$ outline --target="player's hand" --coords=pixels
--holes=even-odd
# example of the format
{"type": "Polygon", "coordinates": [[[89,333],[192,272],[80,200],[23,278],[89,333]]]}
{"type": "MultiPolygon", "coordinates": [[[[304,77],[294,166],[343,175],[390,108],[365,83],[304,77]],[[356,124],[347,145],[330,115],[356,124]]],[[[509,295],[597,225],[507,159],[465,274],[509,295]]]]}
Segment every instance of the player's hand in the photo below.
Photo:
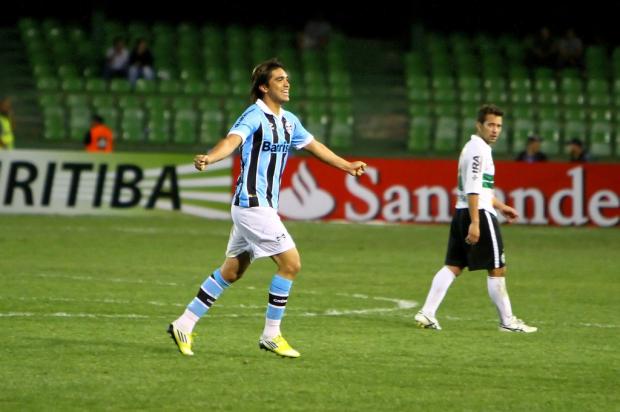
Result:
{"type": "Polygon", "coordinates": [[[199,154],[194,157],[194,165],[197,170],[201,171],[205,170],[207,166],[209,163],[208,155],[204,154],[199,154]]]}
{"type": "Polygon", "coordinates": [[[348,170],[347,171],[350,175],[355,176],[360,176],[364,174],[365,173],[365,169],[367,165],[366,163],[359,161],[354,161],[356,162],[351,162],[351,163],[348,170]]]}
{"type": "Polygon", "coordinates": [[[510,223],[514,222],[519,217],[518,213],[514,208],[507,206],[503,207],[500,211],[502,214],[507,220],[510,223]]]}
{"type": "Polygon", "coordinates": [[[474,245],[478,243],[480,236],[480,231],[479,224],[471,222],[468,229],[468,234],[466,238],[465,237],[465,242],[470,245],[474,245]]]}

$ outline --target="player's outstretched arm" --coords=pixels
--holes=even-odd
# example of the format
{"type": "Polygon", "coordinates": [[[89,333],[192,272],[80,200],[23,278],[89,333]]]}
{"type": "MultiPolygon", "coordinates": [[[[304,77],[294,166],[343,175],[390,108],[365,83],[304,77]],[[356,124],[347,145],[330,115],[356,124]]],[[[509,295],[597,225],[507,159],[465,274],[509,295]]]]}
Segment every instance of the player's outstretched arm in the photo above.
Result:
{"type": "Polygon", "coordinates": [[[215,147],[206,154],[199,154],[194,157],[194,165],[197,170],[202,171],[206,169],[208,165],[223,159],[228,156],[241,144],[242,140],[241,136],[234,134],[230,134],[219,142],[218,142],[215,147]]]}
{"type": "Polygon", "coordinates": [[[333,151],[323,144],[315,139],[303,148],[325,163],[342,170],[353,176],[360,176],[364,174],[366,166],[366,163],[359,161],[350,162],[337,155],[333,151]]]}

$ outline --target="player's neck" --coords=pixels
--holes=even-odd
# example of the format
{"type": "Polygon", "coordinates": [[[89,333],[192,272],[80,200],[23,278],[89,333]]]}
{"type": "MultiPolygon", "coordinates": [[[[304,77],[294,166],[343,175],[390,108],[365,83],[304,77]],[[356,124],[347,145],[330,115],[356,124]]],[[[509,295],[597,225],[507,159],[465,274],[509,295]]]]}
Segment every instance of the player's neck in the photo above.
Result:
{"type": "Polygon", "coordinates": [[[281,104],[276,102],[265,95],[262,100],[265,104],[275,115],[279,116],[281,111],[281,104]]]}

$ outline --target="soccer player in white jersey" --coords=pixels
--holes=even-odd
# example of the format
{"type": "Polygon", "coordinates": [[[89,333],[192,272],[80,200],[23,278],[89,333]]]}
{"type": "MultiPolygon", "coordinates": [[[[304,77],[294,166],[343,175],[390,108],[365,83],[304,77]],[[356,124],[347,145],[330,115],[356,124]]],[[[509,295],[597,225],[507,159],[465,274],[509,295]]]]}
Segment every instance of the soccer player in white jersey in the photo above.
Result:
{"type": "Polygon", "coordinates": [[[505,280],[505,258],[502,239],[496,215],[496,209],[511,222],[518,218],[517,211],[497,199],[493,192],[495,171],[491,146],[499,138],[502,128],[503,111],[493,105],[484,105],[479,109],[476,125],[477,132],[465,145],[460,154],[458,166],[458,183],[456,209],[451,225],[445,264],[435,275],[423,308],[414,316],[419,326],[431,329],[442,329],[436,318],[436,312],[454,279],[460,275],[466,266],[470,271],[486,269],[488,273],[487,283],[489,296],[498,310],[500,331],[529,333],[536,332],[538,328],[529,326],[513,315],[505,280]]]}
{"type": "Polygon", "coordinates": [[[234,282],[239,280],[254,259],[269,256],[277,265],[277,271],[270,284],[264,331],[259,339],[259,347],[285,357],[295,358],[301,355],[281,336],[280,325],[293,281],[301,267],[300,255],[291,236],[277,215],[278,197],[281,178],[290,148],[307,150],[323,162],[344,171],[353,176],[360,176],[365,172],[366,163],[359,161],[350,162],[337,155],[313,137],[302,125],[296,116],[282,107],[289,101],[290,86],[288,74],[281,63],[274,59],[259,64],[252,72],[252,105],[247,108],[234,124],[227,135],[207,154],[195,155],[194,166],[202,171],[209,165],[227,157],[238,147],[241,158],[241,168],[231,206],[233,224],[228,243],[224,263],[203,282],[196,297],[189,303],[183,314],[169,325],[168,331],[183,355],[192,355],[193,329],[197,322],[209,309],[222,292],[234,282]]]}

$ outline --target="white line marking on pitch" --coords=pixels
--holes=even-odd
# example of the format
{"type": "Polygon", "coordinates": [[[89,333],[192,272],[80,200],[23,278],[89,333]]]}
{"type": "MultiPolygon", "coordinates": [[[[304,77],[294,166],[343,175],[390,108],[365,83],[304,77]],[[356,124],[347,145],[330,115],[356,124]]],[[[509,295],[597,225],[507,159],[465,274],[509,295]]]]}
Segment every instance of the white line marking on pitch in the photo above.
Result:
{"type": "Polygon", "coordinates": [[[140,279],[109,278],[101,278],[86,276],[81,276],[67,275],[57,274],[39,273],[34,276],[46,278],[60,278],[73,280],[86,281],[101,282],[124,283],[147,284],[151,284],[169,286],[177,286],[178,284],[173,282],[147,281],[140,279]]]}

